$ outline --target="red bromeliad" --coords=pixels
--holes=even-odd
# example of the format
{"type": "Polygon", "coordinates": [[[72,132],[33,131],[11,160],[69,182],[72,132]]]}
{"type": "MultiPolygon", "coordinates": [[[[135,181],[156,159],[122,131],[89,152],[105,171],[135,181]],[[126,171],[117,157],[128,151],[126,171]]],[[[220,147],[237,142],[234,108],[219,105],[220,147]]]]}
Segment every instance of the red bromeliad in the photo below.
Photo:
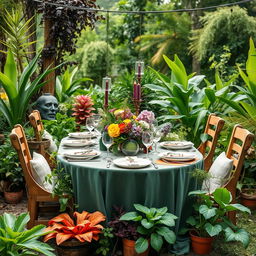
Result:
{"type": "Polygon", "coordinates": [[[105,221],[106,217],[102,213],[98,211],[91,213],[84,211],[81,213],[75,212],[73,217],[76,217],[76,225],[69,215],[65,213],[59,215],[50,220],[48,224],[49,225],[45,230],[46,232],[51,231],[56,231],[48,234],[44,237],[44,242],[56,237],[56,244],[59,245],[65,241],[69,239],[75,238],[81,242],[90,242],[93,240],[99,240],[99,234],[104,227],[98,223],[105,221]]]}

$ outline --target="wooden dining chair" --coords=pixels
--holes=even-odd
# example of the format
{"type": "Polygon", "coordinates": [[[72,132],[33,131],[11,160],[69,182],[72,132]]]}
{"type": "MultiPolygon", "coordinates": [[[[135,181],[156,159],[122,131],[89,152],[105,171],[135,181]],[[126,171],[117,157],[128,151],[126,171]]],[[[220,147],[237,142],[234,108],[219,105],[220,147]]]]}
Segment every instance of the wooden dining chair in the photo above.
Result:
{"type": "Polygon", "coordinates": [[[219,135],[225,123],[225,121],[221,118],[212,113],[212,114],[209,115],[206,125],[204,133],[208,135],[209,139],[201,144],[198,148],[198,149],[203,156],[204,158],[204,167],[205,171],[209,171],[210,167],[212,164],[217,142],[219,135]]]}
{"type": "Polygon", "coordinates": [[[49,207],[44,204],[46,202],[58,202],[59,198],[57,197],[52,197],[52,194],[46,190],[39,184],[36,181],[33,177],[30,163],[31,157],[24,131],[21,125],[17,124],[13,129],[10,135],[11,142],[18,154],[19,159],[23,172],[26,184],[27,193],[28,201],[28,210],[30,214],[30,220],[28,223],[27,227],[30,228],[36,225],[41,224],[46,225],[50,219],[39,219],[39,214],[43,207],[47,211],[49,208],[49,211],[54,210],[56,214],[56,206],[52,205],[49,207]]]}
{"type": "Polygon", "coordinates": [[[36,140],[39,141],[43,140],[42,139],[42,134],[44,130],[44,129],[41,118],[40,112],[37,110],[33,110],[33,112],[29,115],[29,119],[30,123],[33,128],[36,140]]]}
{"type": "MultiPolygon", "coordinates": [[[[249,149],[254,139],[254,135],[247,130],[243,128],[239,125],[235,125],[233,129],[226,155],[228,158],[233,160],[233,168],[231,172],[230,177],[227,182],[224,186],[226,188],[231,192],[232,198],[232,203],[236,203],[236,199],[237,183],[240,178],[241,172],[246,154],[248,149],[249,149]]],[[[228,216],[231,221],[235,224],[236,222],[236,213],[235,211],[233,212],[229,212],[228,216]]]]}

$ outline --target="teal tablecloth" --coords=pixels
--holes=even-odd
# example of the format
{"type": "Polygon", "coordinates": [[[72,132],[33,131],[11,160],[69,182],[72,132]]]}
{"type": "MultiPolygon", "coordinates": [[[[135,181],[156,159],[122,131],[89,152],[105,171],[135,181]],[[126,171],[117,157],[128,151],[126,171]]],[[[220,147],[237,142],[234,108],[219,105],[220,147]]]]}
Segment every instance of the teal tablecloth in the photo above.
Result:
{"type": "MultiPolygon", "coordinates": [[[[160,169],[156,169],[152,166],[141,169],[122,169],[112,165],[108,170],[106,167],[106,160],[102,160],[106,153],[102,153],[99,162],[69,162],[64,159],[62,155],[66,149],[60,147],[58,159],[60,166],[71,174],[75,198],[75,200],[78,205],[78,211],[86,210],[90,212],[98,210],[102,212],[110,219],[112,211],[114,205],[119,206],[123,206],[126,211],[134,210],[133,204],[138,203],[150,207],[161,207],[168,206],[168,211],[179,217],[176,221],[176,233],[183,226],[187,217],[191,214],[192,206],[192,202],[191,197],[187,197],[189,192],[198,188],[196,180],[191,176],[191,172],[196,168],[203,168],[203,163],[202,156],[197,150],[198,161],[192,164],[180,166],[158,165],[160,169]]],[[[151,153],[152,157],[155,155],[151,153]]]]}

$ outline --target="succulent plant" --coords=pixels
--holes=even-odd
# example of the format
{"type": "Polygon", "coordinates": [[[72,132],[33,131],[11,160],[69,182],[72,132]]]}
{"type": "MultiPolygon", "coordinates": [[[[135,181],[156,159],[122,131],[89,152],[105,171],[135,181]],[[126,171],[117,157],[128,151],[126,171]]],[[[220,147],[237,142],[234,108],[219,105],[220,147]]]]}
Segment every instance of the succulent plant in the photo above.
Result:
{"type": "Polygon", "coordinates": [[[72,105],[75,106],[71,109],[74,111],[72,115],[76,118],[76,123],[80,125],[85,125],[86,123],[86,119],[92,115],[92,111],[95,110],[92,106],[94,105],[94,104],[90,96],[86,95],[80,95],[76,97],[75,98],[75,103],[72,105]]]}

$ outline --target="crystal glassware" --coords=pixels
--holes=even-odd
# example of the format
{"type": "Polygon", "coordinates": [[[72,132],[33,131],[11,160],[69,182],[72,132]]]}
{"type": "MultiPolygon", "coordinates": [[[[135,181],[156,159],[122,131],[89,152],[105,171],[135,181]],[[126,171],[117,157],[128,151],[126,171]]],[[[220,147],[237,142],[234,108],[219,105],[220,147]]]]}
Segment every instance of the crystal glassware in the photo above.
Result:
{"type": "Polygon", "coordinates": [[[113,138],[110,136],[109,135],[107,131],[104,131],[102,134],[102,143],[106,146],[107,150],[107,159],[111,159],[109,157],[109,149],[113,143],[113,138]]]}
{"type": "Polygon", "coordinates": [[[153,141],[153,137],[154,139],[153,132],[149,131],[146,131],[142,133],[142,142],[146,148],[147,154],[147,159],[148,157],[148,150],[151,145],[152,147],[153,141]]]}

